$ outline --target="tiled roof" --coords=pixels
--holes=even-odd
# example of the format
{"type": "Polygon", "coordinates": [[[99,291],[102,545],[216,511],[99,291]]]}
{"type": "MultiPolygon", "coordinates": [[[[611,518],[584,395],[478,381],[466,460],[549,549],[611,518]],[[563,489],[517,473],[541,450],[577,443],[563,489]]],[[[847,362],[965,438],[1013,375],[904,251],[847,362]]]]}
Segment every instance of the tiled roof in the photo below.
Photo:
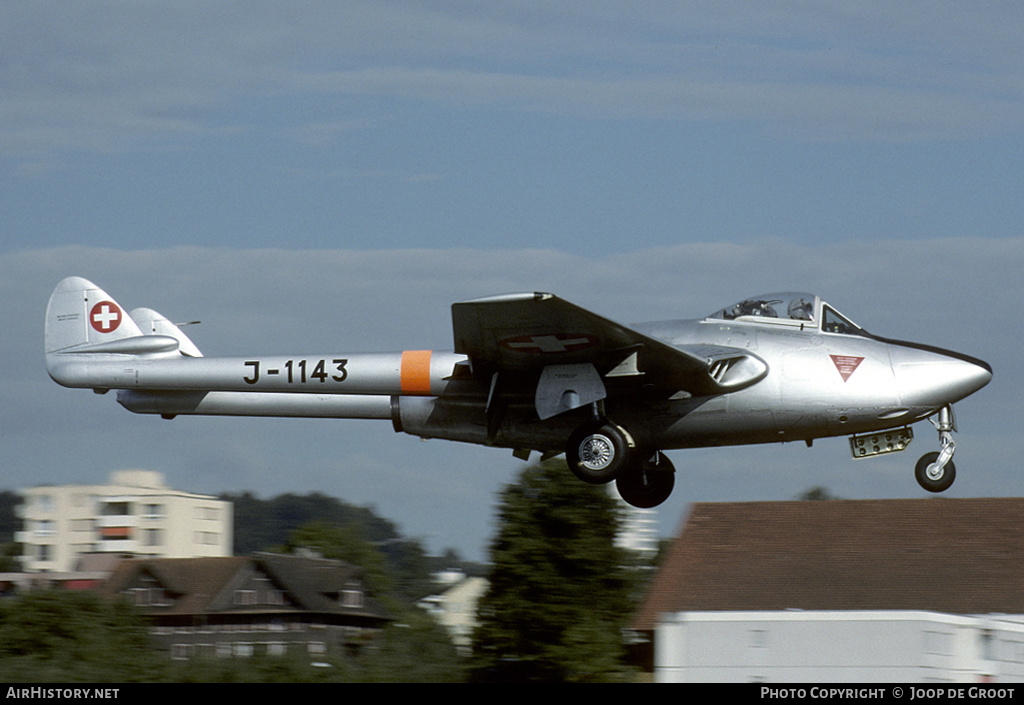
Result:
{"type": "Polygon", "coordinates": [[[386,611],[368,595],[358,608],[347,608],[339,598],[344,589],[365,590],[357,568],[342,561],[272,554],[260,554],[250,557],[227,557],[164,559],[124,559],[111,574],[103,587],[103,592],[110,597],[115,597],[143,584],[147,578],[161,588],[170,599],[169,604],[160,605],[159,613],[164,616],[252,612],[288,612],[298,610],[325,615],[356,615],[366,618],[385,618],[386,611]],[[235,591],[245,586],[255,573],[265,574],[285,596],[287,604],[278,606],[256,605],[239,605],[235,600],[235,591]]]}
{"type": "Polygon", "coordinates": [[[633,625],[638,630],[653,630],[659,614],[683,611],[801,610],[859,610],[878,609],[927,610],[957,614],[1007,613],[1024,615],[1024,498],[963,499],[930,498],[917,500],[846,500],[694,504],[678,536],[670,546],[633,625]]]}
{"type": "Polygon", "coordinates": [[[209,557],[201,558],[126,559],[119,563],[106,581],[102,592],[113,597],[132,587],[136,587],[140,575],[149,575],[174,599],[173,607],[164,610],[164,614],[198,614],[207,610],[209,606],[226,587],[233,577],[245,566],[248,559],[243,557],[209,557]]]}

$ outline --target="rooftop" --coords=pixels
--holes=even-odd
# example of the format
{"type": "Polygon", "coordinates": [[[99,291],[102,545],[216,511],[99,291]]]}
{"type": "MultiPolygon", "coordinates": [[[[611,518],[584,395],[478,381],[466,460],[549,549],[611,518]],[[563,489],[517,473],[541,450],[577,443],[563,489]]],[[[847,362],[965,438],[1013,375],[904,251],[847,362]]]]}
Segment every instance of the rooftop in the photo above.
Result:
{"type": "Polygon", "coordinates": [[[794,610],[925,610],[955,614],[1024,614],[1024,498],[958,499],[932,498],[887,500],[845,500],[694,504],[678,536],[668,549],[633,628],[652,631],[660,614],[684,611],[794,610]]]}

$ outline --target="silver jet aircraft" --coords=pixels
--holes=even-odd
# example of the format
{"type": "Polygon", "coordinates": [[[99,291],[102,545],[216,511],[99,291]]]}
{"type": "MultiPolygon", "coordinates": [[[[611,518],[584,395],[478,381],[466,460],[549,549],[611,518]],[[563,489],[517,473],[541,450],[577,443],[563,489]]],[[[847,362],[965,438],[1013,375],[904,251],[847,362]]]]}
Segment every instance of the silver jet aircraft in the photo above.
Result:
{"type": "Polygon", "coordinates": [[[952,404],[987,385],[993,372],[986,362],[958,353],[869,334],[812,293],[778,293],[746,299],[699,319],[622,326],[547,293],[510,294],[453,304],[454,352],[417,350],[377,354],[338,353],[206,358],[177,325],[145,307],[128,312],[95,284],[75,276],[61,281],[50,298],[45,325],[46,364],[50,376],[62,386],[117,392],[117,401],[130,411],[172,418],[181,414],[383,419],[407,434],[508,448],[525,460],[533,450],[547,458],[564,452],[573,474],[591,484],[614,482],[621,496],[634,506],[654,507],[670,496],[675,480],[673,465],[662,451],[683,448],[794,441],[849,435],[853,457],[862,458],[903,450],[913,438],[911,424],[928,418],[938,430],[939,450],[923,455],[916,465],[916,479],[927,491],[942,492],[955,477],[952,404]]]}

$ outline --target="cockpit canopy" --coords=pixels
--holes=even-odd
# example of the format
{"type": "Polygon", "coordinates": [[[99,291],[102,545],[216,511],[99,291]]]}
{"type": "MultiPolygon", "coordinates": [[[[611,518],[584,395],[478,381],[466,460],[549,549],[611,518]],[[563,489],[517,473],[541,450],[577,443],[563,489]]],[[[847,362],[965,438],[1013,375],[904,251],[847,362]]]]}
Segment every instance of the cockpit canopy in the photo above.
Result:
{"type": "Polygon", "coordinates": [[[863,335],[864,331],[814,294],[799,292],[784,292],[757,296],[745,299],[712,314],[707,318],[731,321],[740,321],[790,326],[805,330],[821,330],[825,332],[852,335],[863,335]]]}

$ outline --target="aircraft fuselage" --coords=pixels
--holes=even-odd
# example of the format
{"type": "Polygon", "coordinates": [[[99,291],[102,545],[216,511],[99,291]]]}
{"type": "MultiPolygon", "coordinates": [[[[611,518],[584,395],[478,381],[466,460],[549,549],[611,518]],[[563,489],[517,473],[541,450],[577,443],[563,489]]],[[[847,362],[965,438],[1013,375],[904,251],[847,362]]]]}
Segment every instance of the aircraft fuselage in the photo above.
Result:
{"type": "Polygon", "coordinates": [[[909,425],[936,415],[942,450],[921,458],[916,473],[925,489],[940,491],[952,482],[952,404],[988,384],[992,373],[987,363],[958,353],[870,335],[813,294],[784,293],[746,299],[704,318],[622,326],[548,294],[514,294],[452,305],[455,350],[205,358],[179,328],[148,308],[125,313],[102,289],[74,276],[60,283],[51,298],[46,321],[46,362],[51,377],[64,386],[117,391],[118,402],[131,411],[173,417],[181,414],[390,419],[396,430],[424,438],[438,438],[514,449],[521,458],[536,450],[548,456],[565,451],[571,468],[583,481],[599,483],[615,480],[623,496],[639,506],[653,506],[671,492],[671,465],[660,451],[693,447],[795,441],[849,435],[856,458],[904,448],[912,436],[909,425]],[[899,431],[880,440],[858,436],[892,429],[899,431]]]}

